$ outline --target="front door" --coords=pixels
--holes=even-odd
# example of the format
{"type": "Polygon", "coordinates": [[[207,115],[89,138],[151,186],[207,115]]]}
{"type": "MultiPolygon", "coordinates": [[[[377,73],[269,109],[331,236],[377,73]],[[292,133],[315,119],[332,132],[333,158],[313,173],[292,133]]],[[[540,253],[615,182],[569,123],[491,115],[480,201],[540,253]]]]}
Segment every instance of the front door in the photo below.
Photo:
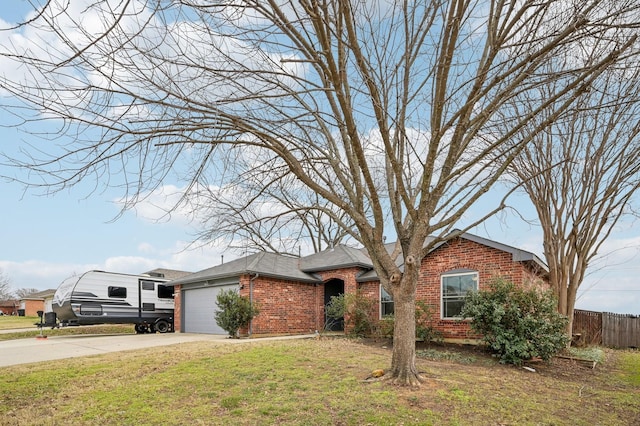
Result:
{"type": "Polygon", "coordinates": [[[333,279],[325,283],[324,290],[325,320],[325,330],[330,331],[344,331],[344,317],[336,318],[329,318],[327,315],[327,306],[330,302],[332,297],[342,295],[344,292],[344,281],[337,279],[333,279]]]}

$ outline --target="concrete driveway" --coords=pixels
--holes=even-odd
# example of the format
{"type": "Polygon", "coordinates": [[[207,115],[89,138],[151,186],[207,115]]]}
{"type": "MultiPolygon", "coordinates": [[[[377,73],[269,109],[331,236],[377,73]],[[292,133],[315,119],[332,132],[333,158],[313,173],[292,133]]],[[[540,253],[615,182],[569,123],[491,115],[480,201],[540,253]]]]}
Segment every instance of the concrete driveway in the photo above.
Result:
{"type": "Polygon", "coordinates": [[[0,367],[92,355],[170,345],[196,341],[215,341],[226,344],[238,344],[269,340],[275,340],[305,338],[313,337],[313,335],[289,336],[251,339],[229,339],[223,335],[218,335],[187,333],[168,333],[164,334],[156,334],[98,335],[82,335],[49,337],[45,339],[34,338],[0,341],[0,367]]]}

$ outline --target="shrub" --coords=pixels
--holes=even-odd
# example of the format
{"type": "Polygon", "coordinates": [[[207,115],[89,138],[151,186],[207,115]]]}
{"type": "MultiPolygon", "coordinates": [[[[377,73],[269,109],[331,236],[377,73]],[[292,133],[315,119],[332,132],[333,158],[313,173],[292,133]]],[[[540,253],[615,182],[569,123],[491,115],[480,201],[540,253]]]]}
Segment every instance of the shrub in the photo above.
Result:
{"type": "Polygon", "coordinates": [[[376,337],[392,338],[394,333],[394,315],[386,315],[379,321],[378,334],[376,337]]]}
{"type": "Polygon", "coordinates": [[[215,314],[216,323],[224,330],[228,332],[229,336],[233,338],[237,338],[239,329],[248,325],[252,318],[254,318],[259,312],[256,306],[246,297],[239,295],[237,291],[233,290],[223,290],[218,293],[216,303],[219,309],[215,314]]]}
{"type": "Polygon", "coordinates": [[[551,292],[539,292],[533,289],[529,290],[518,288],[512,283],[499,279],[491,283],[489,289],[468,293],[461,315],[465,318],[471,318],[471,329],[483,336],[483,340],[500,358],[501,362],[519,365],[525,360],[537,357],[547,360],[568,344],[566,330],[567,318],[557,313],[557,302],[551,292]]]}
{"type": "Polygon", "coordinates": [[[346,294],[345,299],[346,312],[345,319],[347,328],[350,334],[361,337],[376,335],[378,327],[378,317],[377,304],[375,300],[366,297],[360,294],[346,294]]]}
{"type": "Polygon", "coordinates": [[[325,308],[326,319],[325,330],[330,330],[332,324],[344,318],[345,322],[345,327],[350,335],[362,337],[376,335],[378,327],[376,301],[359,294],[341,294],[338,296],[332,296],[329,302],[325,308]]]}
{"type": "MultiPolygon", "coordinates": [[[[427,342],[432,341],[438,341],[442,339],[442,333],[435,329],[433,325],[433,307],[425,302],[420,300],[416,301],[415,316],[416,327],[415,331],[417,339],[427,342]]],[[[388,315],[379,320],[379,332],[382,337],[393,337],[394,327],[394,319],[393,315],[388,315]]]]}
{"type": "MultiPolygon", "coordinates": [[[[394,317],[390,314],[378,320],[377,301],[359,294],[342,294],[338,296],[333,296],[325,308],[326,317],[325,330],[330,330],[332,325],[341,319],[345,318],[348,334],[363,337],[393,337],[394,317]]],[[[422,301],[416,301],[416,338],[426,341],[437,340],[441,337],[440,333],[433,328],[433,310],[431,306],[422,301]]]]}
{"type": "Polygon", "coordinates": [[[344,294],[341,294],[337,296],[331,296],[329,303],[325,307],[325,319],[324,330],[327,331],[334,330],[334,326],[339,323],[343,321],[344,315],[346,311],[345,299],[344,294]]]}
{"type": "Polygon", "coordinates": [[[433,327],[433,307],[422,300],[418,300],[416,303],[415,319],[416,317],[416,338],[427,342],[435,340],[442,340],[442,333],[437,330],[433,327]]]}

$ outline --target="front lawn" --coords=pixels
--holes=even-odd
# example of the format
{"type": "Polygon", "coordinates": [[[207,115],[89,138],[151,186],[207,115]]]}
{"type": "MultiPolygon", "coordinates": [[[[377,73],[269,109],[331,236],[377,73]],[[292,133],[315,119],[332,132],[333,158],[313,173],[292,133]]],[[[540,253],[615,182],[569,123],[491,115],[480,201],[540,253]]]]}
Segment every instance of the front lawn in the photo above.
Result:
{"type": "Polygon", "coordinates": [[[2,315],[0,318],[0,330],[18,329],[25,328],[36,327],[33,325],[41,320],[38,316],[24,316],[6,315],[2,315]]]}
{"type": "Polygon", "coordinates": [[[640,353],[607,351],[607,361],[594,370],[566,359],[536,366],[536,372],[499,364],[484,354],[418,358],[417,363],[427,379],[420,389],[399,388],[382,381],[366,380],[373,369],[388,367],[391,347],[343,339],[302,340],[266,342],[258,340],[241,344],[202,342],[5,368],[0,369],[0,424],[37,425],[42,424],[132,425],[180,424],[379,425],[631,425],[640,424],[640,393],[632,366],[640,365],[640,353]]]}
{"type": "Polygon", "coordinates": [[[0,341],[27,338],[35,337],[42,334],[48,337],[59,336],[87,334],[135,334],[134,326],[131,324],[95,325],[91,326],[69,326],[52,329],[46,327],[41,330],[36,326],[32,324],[31,326],[32,330],[28,331],[21,331],[6,333],[0,333],[0,341]]]}

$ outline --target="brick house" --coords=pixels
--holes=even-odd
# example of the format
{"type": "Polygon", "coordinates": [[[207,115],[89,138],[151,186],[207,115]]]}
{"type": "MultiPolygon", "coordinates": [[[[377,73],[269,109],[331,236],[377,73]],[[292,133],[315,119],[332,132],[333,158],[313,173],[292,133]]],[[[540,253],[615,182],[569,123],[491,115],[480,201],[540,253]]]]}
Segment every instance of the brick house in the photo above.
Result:
{"type": "Polygon", "coordinates": [[[20,299],[20,308],[26,316],[37,316],[37,311],[49,312],[53,312],[52,304],[54,295],[56,290],[54,289],[49,289],[29,294],[20,299]]]}
{"type": "MultiPolygon", "coordinates": [[[[334,248],[305,257],[297,258],[262,252],[209,268],[170,282],[175,288],[175,330],[185,332],[225,334],[215,323],[216,295],[223,289],[235,289],[259,305],[260,313],[252,321],[247,331],[249,335],[291,334],[310,333],[323,329],[325,322],[324,307],[333,295],[359,293],[376,301],[379,317],[393,313],[393,301],[380,284],[369,258],[363,250],[340,245],[334,248]]],[[[481,289],[495,278],[502,277],[522,286],[548,286],[548,267],[532,253],[467,233],[460,236],[434,247],[422,261],[416,297],[431,306],[435,320],[434,327],[447,339],[467,339],[472,337],[468,323],[459,321],[459,313],[467,290],[481,289]]]]}
{"type": "Polygon", "coordinates": [[[4,315],[17,315],[20,304],[19,300],[15,299],[10,299],[6,300],[0,300],[0,312],[4,315]]]}

